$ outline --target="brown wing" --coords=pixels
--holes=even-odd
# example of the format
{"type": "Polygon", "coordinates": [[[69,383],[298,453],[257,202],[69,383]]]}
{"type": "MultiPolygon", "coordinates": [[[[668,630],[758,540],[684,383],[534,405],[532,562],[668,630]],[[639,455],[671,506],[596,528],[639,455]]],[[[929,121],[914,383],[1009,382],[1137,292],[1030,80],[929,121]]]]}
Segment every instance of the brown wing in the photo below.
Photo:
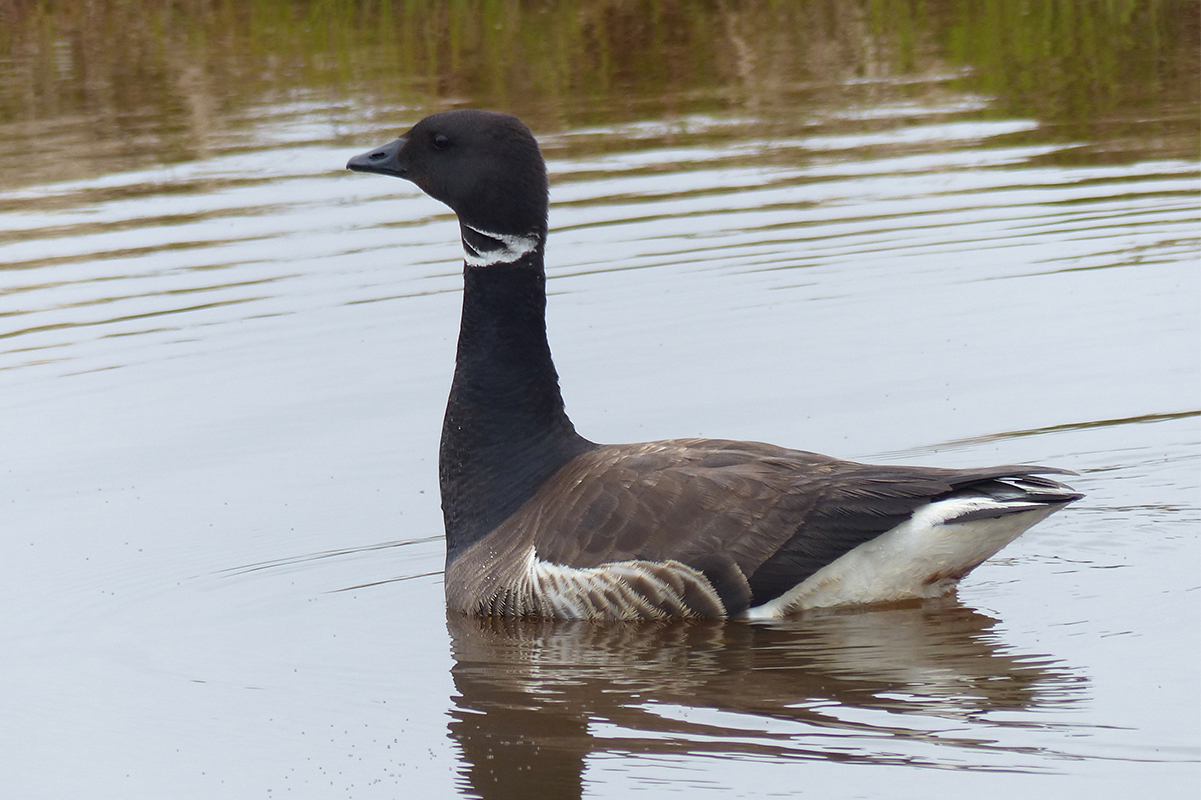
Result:
{"type": "Polygon", "coordinates": [[[919,506],[968,486],[1008,477],[1055,470],[1008,466],[969,470],[866,465],[760,443],[691,439],[600,447],[571,461],[538,492],[538,504],[519,511],[521,528],[532,533],[538,558],[565,566],[586,567],[627,560],[678,560],[706,574],[731,615],[773,599],[848,551],[905,521],[919,506]]]}

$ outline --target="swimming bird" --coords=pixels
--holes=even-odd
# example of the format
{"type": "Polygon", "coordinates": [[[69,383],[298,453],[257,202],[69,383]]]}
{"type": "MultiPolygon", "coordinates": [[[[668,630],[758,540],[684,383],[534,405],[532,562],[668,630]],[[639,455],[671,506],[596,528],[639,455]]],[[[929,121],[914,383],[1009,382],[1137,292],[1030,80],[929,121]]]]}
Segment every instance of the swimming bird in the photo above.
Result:
{"type": "Polygon", "coordinates": [[[456,110],[429,115],[396,140],[350,159],[348,169],[404,178],[457,213],[464,252],[464,293],[455,369],[441,437],[439,471],[446,540],[445,594],[449,608],[466,614],[596,619],[685,617],[776,618],[812,608],[921,599],[949,593],[961,578],[1033,525],[1083,495],[1045,475],[1068,471],[1035,465],[956,469],[864,464],[758,442],[695,438],[628,444],[597,444],[578,434],[566,413],[547,338],[544,258],[549,196],[545,164],[535,137],[516,116],[478,110],[456,110]]]}

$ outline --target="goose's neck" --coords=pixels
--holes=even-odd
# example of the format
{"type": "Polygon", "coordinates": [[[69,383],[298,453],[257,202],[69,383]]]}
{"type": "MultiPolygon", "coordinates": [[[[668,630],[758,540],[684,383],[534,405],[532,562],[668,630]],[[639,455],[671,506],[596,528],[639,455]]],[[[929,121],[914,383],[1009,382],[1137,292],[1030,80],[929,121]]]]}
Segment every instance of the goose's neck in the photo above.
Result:
{"type": "Polygon", "coordinates": [[[465,266],[463,308],[454,377],[444,423],[440,453],[440,481],[449,560],[461,549],[480,539],[510,515],[568,460],[594,446],[577,434],[566,414],[547,339],[545,320],[545,279],[541,246],[512,263],[497,263],[484,267],[465,266]]]}

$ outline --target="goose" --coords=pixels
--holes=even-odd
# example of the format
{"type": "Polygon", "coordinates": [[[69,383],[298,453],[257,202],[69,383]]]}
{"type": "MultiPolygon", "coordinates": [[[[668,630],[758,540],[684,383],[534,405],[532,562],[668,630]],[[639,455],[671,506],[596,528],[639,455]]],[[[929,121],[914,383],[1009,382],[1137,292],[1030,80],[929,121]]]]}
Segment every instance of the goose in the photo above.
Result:
{"type": "Polygon", "coordinates": [[[542,154],[532,132],[515,116],[483,110],[453,110],[427,116],[398,139],[350,159],[347,169],[404,178],[457,214],[464,253],[462,310],[454,373],[441,436],[439,477],[446,542],[445,592],[448,609],[468,615],[628,620],[680,617],[772,619],[818,608],[923,600],[950,593],[964,576],[1038,522],[1084,495],[1046,475],[1075,474],[1058,468],[1013,465],[966,469],[864,464],[759,442],[692,438],[625,444],[597,444],[578,434],[567,416],[547,338],[544,255],[548,229],[548,178],[542,154]]]}

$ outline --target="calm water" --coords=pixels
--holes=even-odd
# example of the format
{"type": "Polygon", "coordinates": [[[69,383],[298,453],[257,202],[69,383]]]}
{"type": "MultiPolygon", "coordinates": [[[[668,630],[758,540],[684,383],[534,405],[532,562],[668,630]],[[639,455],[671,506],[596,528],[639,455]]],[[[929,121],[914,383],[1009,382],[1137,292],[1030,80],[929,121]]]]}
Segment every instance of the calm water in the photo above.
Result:
{"type": "MultiPolygon", "coordinates": [[[[650,48],[615,16],[600,28],[632,49],[609,52],[604,80],[526,85],[514,66],[490,84],[468,66],[431,88],[421,58],[391,101],[362,64],[406,38],[296,55],[300,71],[225,83],[202,51],[184,50],[170,91],[153,91],[159,72],[97,57],[77,18],[24,19],[0,74],[0,290],[0,779],[9,798],[417,797],[908,797],[929,796],[1194,797],[1201,784],[1201,211],[1195,92],[1195,53],[1160,52],[1155,93],[1115,83],[1083,107],[1014,88],[1061,56],[1060,39],[1008,84],[988,60],[962,65],[953,54],[977,29],[944,10],[869,37],[876,21],[857,4],[827,3],[828,24],[803,42],[804,66],[779,67],[780,33],[750,11],[697,20],[690,46],[665,51],[680,85],[659,85],[650,48]],[[457,334],[461,254],[453,215],[405,182],[344,172],[346,157],[384,141],[451,98],[523,112],[543,143],[552,176],[549,326],[569,410],[582,434],[603,442],[700,435],[758,439],[860,459],[953,466],[1032,461],[1075,469],[1088,498],[1036,528],[965,580],[957,598],[922,606],[817,614],[776,624],[597,625],[446,618],[435,454],[457,334]],[[900,56],[844,55],[863,41],[900,56]],[[353,66],[345,84],[330,84],[331,63],[353,66]]],[[[230,21],[224,70],[276,57],[273,42],[323,28],[264,13],[253,30],[230,21]]],[[[571,9],[546,14],[552,32],[602,24],[571,9]]]]}

